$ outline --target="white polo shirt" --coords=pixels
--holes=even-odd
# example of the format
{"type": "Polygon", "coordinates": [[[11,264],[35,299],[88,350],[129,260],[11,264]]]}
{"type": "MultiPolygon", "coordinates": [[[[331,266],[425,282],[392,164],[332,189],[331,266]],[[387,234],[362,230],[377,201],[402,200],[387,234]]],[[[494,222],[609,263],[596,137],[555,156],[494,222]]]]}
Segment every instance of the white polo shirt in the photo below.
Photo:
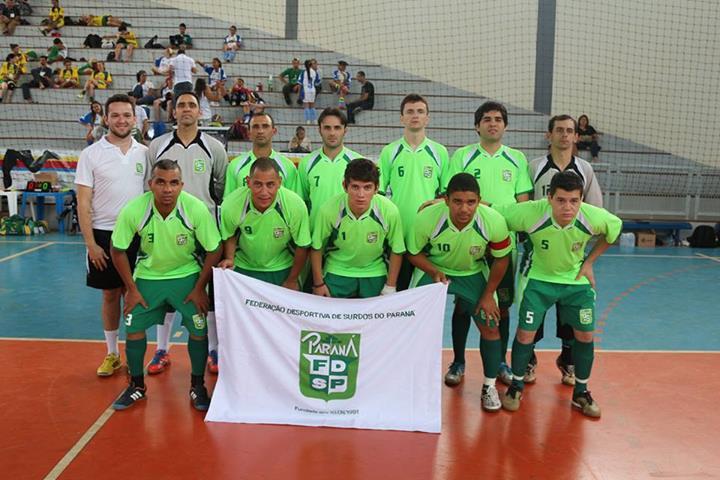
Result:
{"type": "Polygon", "coordinates": [[[173,68],[174,76],[173,75],[174,85],[184,82],[192,82],[192,69],[196,62],[191,58],[184,54],[178,54],[177,56],[171,59],[170,64],[173,68]]]}
{"type": "Polygon", "coordinates": [[[147,147],[133,140],[130,149],[124,155],[119,148],[107,141],[104,135],[100,140],[83,150],[80,155],[76,171],[75,184],[92,188],[91,212],[92,228],[102,230],[113,231],[118,214],[128,201],[143,193],[143,187],[144,179],[147,168],[147,147]]]}

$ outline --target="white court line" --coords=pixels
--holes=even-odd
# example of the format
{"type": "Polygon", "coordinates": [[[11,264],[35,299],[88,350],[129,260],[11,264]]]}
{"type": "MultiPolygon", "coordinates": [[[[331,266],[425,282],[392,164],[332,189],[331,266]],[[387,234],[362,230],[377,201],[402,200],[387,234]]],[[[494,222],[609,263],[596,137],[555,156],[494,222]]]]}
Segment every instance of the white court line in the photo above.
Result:
{"type": "MultiPolygon", "coordinates": [[[[0,245],[5,243],[20,244],[24,243],[27,244],[32,244],[45,243],[45,241],[33,240],[24,241],[22,240],[12,240],[0,239],[0,245]]],[[[80,245],[84,245],[84,242],[80,241],[54,241],[51,243],[58,244],[65,244],[80,245]]]]}
{"type": "Polygon", "coordinates": [[[57,479],[90,441],[93,437],[105,424],[108,421],[115,411],[109,406],[73,446],[44,478],[46,480],[52,480],[57,479]]]}
{"type": "MultiPolygon", "coordinates": [[[[703,255],[701,254],[697,254],[694,256],[669,255],[639,254],[610,254],[606,253],[601,256],[604,257],[621,257],[644,258],[666,258],[689,259],[701,259],[697,255],[703,255]]],[[[714,258],[712,257],[706,257],[709,258],[714,258]]]]}
{"type": "Polygon", "coordinates": [[[48,242],[22,251],[2,258],[0,258],[0,263],[7,261],[37,250],[53,245],[56,242],[48,242]]]}
{"type": "Polygon", "coordinates": [[[704,254],[698,253],[694,254],[700,258],[712,260],[716,262],[720,262],[720,258],[718,257],[709,256],[704,254]]]}

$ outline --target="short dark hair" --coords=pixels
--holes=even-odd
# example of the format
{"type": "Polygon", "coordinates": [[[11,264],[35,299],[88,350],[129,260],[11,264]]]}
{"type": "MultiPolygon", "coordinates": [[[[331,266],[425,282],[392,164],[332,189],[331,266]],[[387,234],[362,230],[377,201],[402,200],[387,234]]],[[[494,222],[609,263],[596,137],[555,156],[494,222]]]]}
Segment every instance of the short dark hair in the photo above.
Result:
{"type": "Polygon", "coordinates": [[[338,65],[348,66],[348,63],[346,61],[342,60],[340,60],[339,62],[338,60],[338,65]]]}
{"type": "Polygon", "coordinates": [[[258,157],[252,164],[250,169],[249,176],[252,176],[257,170],[265,172],[273,170],[280,176],[280,170],[278,165],[276,161],[268,157],[258,157]]]}
{"type": "Polygon", "coordinates": [[[336,117],[340,120],[341,124],[345,127],[347,126],[347,117],[343,114],[341,110],[335,107],[326,107],[321,113],[318,118],[318,126],[320,126],[325,118],[332,116],[336,117]]]}
{"type": "Polygon", "coordinates": [[[136,73],[136,79],[139,83],[140,78],[143,74],[147,74],[148,73],[144,70],[141,70],[136,73]]]}
{"type": "Polygon", "coordinates": [[[582,196],[584,188],[584,183],[581,177],[573,171],[569,170],[556,173],[552,178],[550,183],[549,194],[554,195],[558,188],[570,192],[579,190],[582,196]]]}
{"type": "Polygon", "coordinates": [[[366,77],[366,75],[364,71],[361,70],[357,72],[358,77],[359,76],[366,77]]]}
{"type": "Polygon", "coordinates": [[[249,126],[252,122],[254,118],[264,116],[268,117],[270,120],[271,126],[275,127],[273,118],[269,113],[263,112],[252,115],[248,123],[249,126]]]}
{"type": "Polygon", "coordinates": [[[46,59],[46,60],[48,59],[47,55],[42,55],[38,58],[42,59],[46,59]]]}
{"type": "Polygon", "coordinates": [[[556,122],[561,121],[572,120],[574,125],[575,130],[576,134],[578,130],[578,124],[576,120],[572,116],[568,114],[563,114],[559,115],[556,115],[551,118],[548,123],[548,132],[552,132],[554,128],[556,122]]]}
{"type": "Polygon", "coordinates": [[[127,26],[124,22],[118,27],[118,31],[121,32],[127,31],[127,26]]]}
{"type": "Polygon", "coordinates": [[[156,170],[163,170],[168,171],[177,170],[180,174],[182,179],[182,170],[180,166],[176,160],[168,159],[162,159],[154,164],[151,170],[151,178],[154,177],[156,170]]]}
{"type": "Polygon", "coordinates": [[[172,104],[176,105],[180,98],[181,97],[185,95],[190,95],[194,97],[199,105],[200,101],[199,96],[194,92],[196,91],[184,91],[180,93],[174,98],[174,103],[172,104]]]}
{"type": "Polygon", "coordinates": [[[185,27],[186,29],[186,25],[185,23],[181,23],[180,22],[179,27],[185,27]]]}
{"type": "Polygon", "coordinates": [[[371,182],[377,187],[379,184],[379,171],[376,165],[370,160],[363,158],[357,158],[348,163],[344,175],[344,181],[346,185],[352,181],[371,182]]]}
{"type": "Polygon", "coordinates": [[[234,25],[232,25],[228,28],[237,30],[237,27],[234,25]]]}
{"type": "Polygon", "coordinates": [[[62,43],[62,40],[60,38],[56,38],[53,40],[53,44],[58,44],[62,43]]]}
{"type": "Polygon", "coordinates": [[[454,175],[449,182],[446,191],[448,198],[452,193],[459,192],[471,192],[480,195],[480,192],[478,183],[474,176],[465,172],[454,175]]]}
{"type": "Polygon", "coordinates": [[[404,112],[404,108],[407,103],[413,103],[422,102],[425,106],[428,113],[429,113],[429,106],[427,101],[424,97],[416,93],[412,93],[405,96],[401,102],[400,109],[401,116],[404,112]]]}
{"type": "Polygon", "coordinates": [[[109,106],[114,103],[126,103],[130,104],[133,110],[133,116],[134,114],[134,105],[130,97],[126,94],[114,94],[106,100],[104,109],[106,113],[109,113],[109,106]]]}
{"type": "Polygon", "coordinates": [[[10,62],[12,60],[16,57],[16,54],[12,53],[11,53],[6,56],[6,62],[10,62]]]}
{"type": "Polygon", "coordinates": [[[305,128],[303,126],[299,126],[297,127],[296,128],[296,133],[301,131],[305,132],[305,128]]]}
{"type": "Polygon", "coordinates": [[[498,111],[502,114],[503,121],[506,126],[508,125],[508,116],[506,107],[502,104],[498,102],[492,101],[487,101],[480,106],[476,111],[474,115],[475,126],[479,125],[484,115],[485,114],[492,111],[498,111]]]}

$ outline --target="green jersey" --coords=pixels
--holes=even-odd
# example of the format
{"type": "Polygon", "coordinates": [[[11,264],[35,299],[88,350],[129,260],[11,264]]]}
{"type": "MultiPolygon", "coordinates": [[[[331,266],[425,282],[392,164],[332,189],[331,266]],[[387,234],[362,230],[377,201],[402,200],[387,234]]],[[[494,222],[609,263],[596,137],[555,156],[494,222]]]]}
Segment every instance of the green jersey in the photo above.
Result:
{"type": "Polygon", "coordinates": [[[299,191],[306,202],[310,211],[310,218],[312,223],[320,208],[326,201],[342,193],[343,189],[342,184],[346,167],[351,160],[364,157],[359,154],[344,147],[333,160],[328,158],[321,148],[310,153],[301,160],[298,166],[298,177],[299,191]]]}
{"type": "Polygon", "coordinates": [[[442,145],[427,138],[414,150],[408,145],[404,137],[385,146],[381,152],[379,159],[379,165],[381,181],[380,190],[388,196],[399,209],[406,233],[410,231],[413,221],[417,215],[419,207],[426,201],[434,199],[442,192],[449,165],[448,150],[442,145]]]}
{"type": "Polygon", "coordinates": [[[301,68],[296,69],[289,67],[281,72],[280,77],[287,77],[288,82],[290,85],[294,85],[298,83],[298,79],[302,72],[301,68]]]}
{"type": "Polygon", "coordinates": [[[485,258],[485,254],[488,247],[493,258],[502,258],[513,251],[510,236],[504,219],[498,212],[484,205],[479,205],[471,222],[460,231],[451,220],[448,206],[444,201],[424,208],[417,216],[412,230],[407,237],[408,253],[414,255],[425,253],[429,261],[439,270],[447,275],[466,276],[480,272],[487,273],[488,267],[485,258]]]}
{"type": "MultiPolygon", "coordinates": [[[[223,199],[238,188],[247,186],[247,177],[249,176],[252,165],[257,158],[252,150],[235,157],[228,166],[225,181],[225,185],[223,199]]],[[[297,170],[293,162],[286,157],[273,150],[272,151],[270,157],[278,166],[284,187],[299,193],[297,185],[297,170]]]]}
{"type": "Polygon", "coordinates": [[[156,209],[152,192],[147,192],[129,201],[120,212],[112,236],[112,247],[121,250],[126,250],[137,233],[141,241],[134,274],[134,278],[154,280],[182,278],[201,271],[198,253],[200,247],[207,252],[215,251],[220,245],[220,236],[214,219],[204,202],[184,191],[179,195],[175,209],[165,219],[156,209]]]}
{"type": "Polygon", "coordinates": [[[496,151],[494,155],[490,155],[480,144],[472,144],[457,150],[453,155],[451,160],[447,182],[456,174],[464,172],[472,174],[476,179],[479,185],[481,198],[484,202],[492,204],[514,204],[518,195],[534,192],[534,188],[529,173],[528,164],[524,154],[518,150],[503,145],[496,151]]]}
{"type": "Polygon", "coordinates": [[[307,209],[301,198],[293,192],[283,187],[278,190],[275,200],[264,212],[259,212],[253,204],[251,190],[246,187],[236,190],[225,197],[221,211],[221,235],[223,240],[233,237],[237,237],[237,248],[235,254],[235,267],[254,271],[273,272],[289,268],[293,265],[295,247],[309,247],[311,242],[307,209]]]}
{"type": "Polygon", "coordinates": [[[552,208],[547,199],[511,205],[494,206],[505,218],[510,230],[518,232],[527,232],[533,247],[529,262],[522,273],[529,278],[558,284],[589,284],[588,278],[576,279],[585,257],[585,246],[594,235],[604,235],[608,243],[614,243],[622,231],[622,220],[602,208],[583,203],[574,221],[565,227],[560,227],[552,217],[552,208]]]}
{"type": "Polygon", "coordinates": [[[397,207],[388,199],[378,194],[374,195],[368,210],[358,218],[353,215],[348,204],[348,195],[344,193],[331,199],[320,208],[313,225],[312,248],[316,250],[325,250],[325,271],[336,275],[365,278],[382,276],[388,274],[384,256],[388,249],[393,253],[401,255],[405,252],[401,219],[397,207]]]}

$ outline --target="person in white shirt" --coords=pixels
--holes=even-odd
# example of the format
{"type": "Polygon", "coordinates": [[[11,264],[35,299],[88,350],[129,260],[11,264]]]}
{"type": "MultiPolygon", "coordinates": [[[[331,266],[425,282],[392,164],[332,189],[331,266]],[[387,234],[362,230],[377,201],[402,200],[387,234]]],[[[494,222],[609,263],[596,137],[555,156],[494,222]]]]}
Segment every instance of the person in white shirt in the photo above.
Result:
{"type": "Polygon", "coordinates": [[[173,95],[175,99],[182,93],[192,91],[193,87],[192,74],[197,72],[195,65],[195,60],[185,54],[185,47],[181,45],[178,50],[178,55],[169,61],[170,70],[173,74],[173,95]]]}
{"type": "Polygon", "coordinates": [[[227,62],[232,62],[235,58],[237,50],[238,52],[242,47],[242,39],[238,33],[237,35],[237,30],[236,26],[232,25],[229,29],[229,34],[225,37],[223,45],[223,60],[227,62]]]}
{"type": "Polygon", "coordinates": [[[318,76],[317,70],[313,69],[313,60],[305,60],[305,69],[300,75],[298,82],[301,86],[301,94],[304,107],[304,117],[306,124],[312,124],[316,119],[316,113],[314,105],[317,92],[316,87],[318,76]]]}

